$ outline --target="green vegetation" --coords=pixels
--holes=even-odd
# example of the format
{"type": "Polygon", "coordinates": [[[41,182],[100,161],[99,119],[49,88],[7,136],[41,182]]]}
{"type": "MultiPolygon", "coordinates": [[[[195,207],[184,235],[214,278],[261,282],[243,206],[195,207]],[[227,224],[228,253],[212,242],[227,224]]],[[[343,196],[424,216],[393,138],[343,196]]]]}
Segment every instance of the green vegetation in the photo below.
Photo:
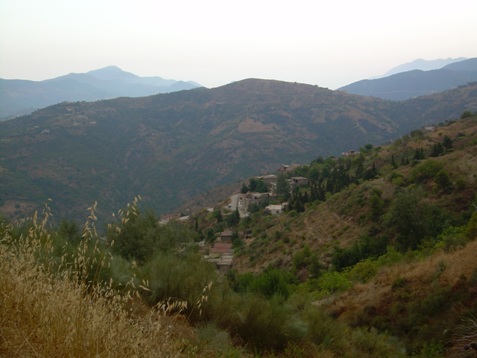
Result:
{"type": "MultiPolygon", "coordinates": [[[[327,156],[362,147],[359,155],[367,156],[375,151],[373,145],[395,139],[416,127],[437,119],[457,118],[475,99],[475,84],[428,97],[401,102],[394,102],[356,96],[307,85],[250,79],[214,89],[197,89],[141,98],[122,98],[92,102],[67,102],[41,109],[28,116],[0,122],[0,151],[2,158],[0,169],[0,201],[2,213],[12,219],[22,219],[49,199],[53,199],[54,220],[82,220],[84,210],[94,201],[98,201],[99,220],[106,224],[111,213],[122,207],[136,195],[142,195],[146,206],[161,214],[211,206],[224,197],[224,193],[212,195],[209,190],[278,168],[281,163],[308,163],[317,156],[327,156]]],[[[332,193],[341,190],[348,180],[359,178],[369,179],[375,176],[379,163],[354,163],[353,171],[347,173],[337,167],[330,174],[334,178],[321,189],[318,174],[329,169],[328,157],[325,164],[310,169],[310,176],[318,185],[312,194],[321,198],[325,191],[332,193]]],[[[395,153],[394,164],[413,159],[409,153],[395,153]]],[[[308,199],[295,196],[297,211],[302,212],[301,202],[308,199]]],[[[438,141],[444,151],[448,151],[443,137],[438,141]]],[[[422,147],[427,157],[431,154],[427,147],[422,147]]],[[[278,188],[286,196],[287,190],[278,188]]],[[[437,160],[443,153],[439,150],[437,160]]]]}
{"type": "MultiPolygon", "coordinates": [[[[238,210],[228,210],[223,203],[210,211],[204,210],[185,221],[172,220],[165,224],[138,198],[117,213],[113,221],[101,228],[96,203],[89,208],[86,222],[81,225],[71,220],[51,222],[51,209],[46,205],[42,212],[22,221],[0,220],[0,281],[3,291],[0,297],[0,311],[8,313],[0,322],[0,355],[10,356],[21,355],[64,356],[68,345],[75,356],[96,356],[119,355],[118,350],[128,355],[153,356],[149,346],[157,352],[171,352],[178,356],[362,357],[432,357],[457,356],[475,344],[475,335],[477,264],[474,257],[477,246],[477,168],[474,162],[477,155],[477,117],[471,116],[439,127],[431,132],[417,131],[385,147],[366,145],[352,155],[339,158],[317,158],[308,165],[280,175],[280,196],[271,200],[283,201],[288,176],[305,176],[309,183],[289,190],[289,210],[281,215],[272,215],[259,204],[248,217],[240,217],[238,210]],[[231,230],[235,258],[233,269],[224,273],[203,258],[225,228],[231,230]],[[441,143],[444,151],[432,156],[436,143],[441,143]]],[[[242,187],[260,189],[264,182],[255,179],[242,187]]]]}

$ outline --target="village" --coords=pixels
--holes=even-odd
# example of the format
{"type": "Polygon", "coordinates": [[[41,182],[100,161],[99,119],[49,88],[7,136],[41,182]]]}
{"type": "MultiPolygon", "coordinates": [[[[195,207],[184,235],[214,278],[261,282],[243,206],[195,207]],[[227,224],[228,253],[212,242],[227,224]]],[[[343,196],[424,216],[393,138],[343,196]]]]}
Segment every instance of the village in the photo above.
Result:
{"type": "MultiPolygon", "coordinates": [[[[277,180],[278,176],[274,174],[265,175],[253,178],[264,182],[268,191],[264,192],[256,192],[254,191],[242,192],[231,195],[228,202],[221,210],[231,213],[237,211],[241,219],[249,216],[251,209],[262,206],[270,202],[276,201],[277,195],[277,180]]],[[[204,254],[204,258],[208,261],[215,264],[217,268],[220,272],[226,272],[232,268],[234,260],[233,249],[233,238],[234,232],[230,229],[226,229],[220,233],[220,235],[213,243],[211,247],[207,248],[205,242],[199,243],[204,254]]],[[[276,204],[269,204],[263,209],[271,215],[280,215],[288,208],[288,201],[276,204]]],[[[296,176],[286,179],[291,192],[296,186],[307,186],[309,182],[308,178],[296,176]]],[[[289,165],[282,165],[279,170],[280,173],[285,173],[292,170],[289,165]]],[[[243,238],[247,240],[253,239],[246,233],[242,233],[243,238]]]]}
{"type": "MultiPolygon", "coordinates": [[[[237,211],[240,218],[245,218],[249,216],[251,211],[258,207],[265,205],[264,210],[271,215],[280,215],[288,209],[288,202],[284,202],[276,204],[265,204],[277,201],[277,181],[278,175],[274,174],[269,174],[252,178],[265,184],[266,191],[251,191],[236,193],[230,196],[226,203],[219,210],[227,216],[237,211]]],[[[233,246],[234,234],[237,235],[232,229],[228,228],[221,232],[215,240],[209,244],[204,240],[197,243],[200,251],[206,260],[214,264],[219,272],[226,272],[232,269],[234,260],[234,250],[233,246]]],[[[287,185],[292,192],[295,187],[304,187],[310,183],[307,177],[293,176],[287,179],[287,185]]],[[[190,216],[182,216],[178,214],[161,215],[161,224],[165,224],[172,220],[185,221],[190,220],[190,216]]],[[[292,172],[296,165],[293,166],[282,164],[278,170],[278,174],[287,174],[292,172]]],[[[248,240],[253,240],[250,234],[244,233],[240,233],[241,238],[248,240]]],[[[213,212],[215,208],[208,208],[206,211],[213,212]]]]}

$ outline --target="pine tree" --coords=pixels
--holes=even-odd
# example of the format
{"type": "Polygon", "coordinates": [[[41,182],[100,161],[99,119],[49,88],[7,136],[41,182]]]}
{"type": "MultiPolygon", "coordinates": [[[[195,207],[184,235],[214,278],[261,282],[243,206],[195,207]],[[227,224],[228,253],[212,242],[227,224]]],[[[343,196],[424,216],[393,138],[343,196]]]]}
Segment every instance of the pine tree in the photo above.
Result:
{"type": "Polygon", "coordinates": [[[398,166],[395,160],[394,154],[393,154],[391,159],[391,163],[394,169],[396,169],[398,166]]]}
{"type": "Polygon", "coordinates": [[[447,150],[451,149],[452,147],[453,149],[453,143],[452,139],[451,139],[447,136],[445,136],[443,140],[443,147],[447,150]]]}

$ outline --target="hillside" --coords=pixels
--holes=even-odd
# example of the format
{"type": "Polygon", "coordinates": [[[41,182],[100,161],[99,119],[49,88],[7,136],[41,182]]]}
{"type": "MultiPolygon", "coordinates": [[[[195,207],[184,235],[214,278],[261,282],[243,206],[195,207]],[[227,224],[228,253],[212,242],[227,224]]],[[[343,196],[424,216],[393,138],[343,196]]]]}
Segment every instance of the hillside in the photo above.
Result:
{"type": "Polygon", "coordinates": [[[167,93],[200,87],[197,83],[163,79],[159,77],[141,77],[122,70],[114,66],[104,68],[83,73],[74,73],[43,81],[14,80],[0,79],[0,120],[31,113],[36,109],[67,101],[88,101],[106,99],[118,97],[138,97],[151,95],[159,93],[167,93]]]}
{"type": "Polygon", "coordinates": [[[100,202],[100,210],[108,215],[140,193],[146,205],[161,213],[175,210],[182,203],[219,185],[235,183],[245,177],[274,170],[284,163],[305,163],[320,155],[335,155],[368,143],[379,144],[426,124],[454,118],[467,109],[472,110],[477,107],[474,85],[433,96],[400,103],[360,97],[307,85],[250,79],[210,90],[205,88],[140,98],[121,98],[107,101],[63,103],[38,111],[31,115],[0,123],[0,177],[4,189],[0,194],[1,212],[9,218],[27,214],[51,198],[60,216],[81,217],[85,208],[95,201],[100,202]]]}
{"type": "Polygon", "coordinates": [[[249,206],[249,215],[240,215],[224,201],[211,210],[204,210],[187,219],[162,222],[136,198],[109,220],[105,233],[99,236],[97,204],[89,206],[86,222],[81,227],[69,218],[57,225],[51,222],[51,202],[32,217],[18,221],[0,220],[0,280],[3,289],[0,304],[4,317],[0,322],[0,355],[46,355],[57,358],[66,354],[106,356],[124,353],[145,356],[163,355],[212,357],[235,356],[292,357],[434,357],[473,357],[477,348],[477,264],[474,255],[477,244],[477,113],[465,111],[460,118],[413,131],[386,145],[376,146],[369,144],[338,157],[316,157],[307,165],[297,165],[277,173],[275,185],[255,176],[242,184],[241,194],[272,192],[268,200],[249,206]],[[227,271],[209,261],[214,250],[229,240],[233,250],[232,268],[227,271]],[[266,205],[288,202],[282,213],[273,213],[266,205]]]}
{"type": "MultiPolygon", "coordinates": [[[[353,156],[336,158],[318,159],[287,174],[288,177],[304,175],[314,182],[325,191],[327,200],[311,200],[310,187],[301,188],[292,198],[302,197],[306,193],[308,200],[303,203],[304,207],[296,213],[280,216],[251,217],[251,230],[260,233],[266,240],[256,239],[250,248],[250,252],[237,261],[238,270],[253,270],[260,271],[276,261],[290,268],[293,264],[291,256],[305,246],[318,253],[322,264],[330,267],[334,249],[350,247],[357,239],[370,235],[373,240],[385,236],[394,244],[398,238],[393,230],[387,227],[389,219],[387,211],[393,207],[393,202],[397,196],[408,191],[414,196],[414,200],[437,206],[443,215],[450,217],[457,222],[464,221],[472,212],[472,204],[477,198],[475,194],[477,187],[477,166],[473,159],[476,155],[477,131],[477,123],[475,116],[424,130],[416,130],[386,146],[362,148],[353,156]],[[343,171],[342,185],[337,188],[329,183],[337,170],[343,171]],[[433,177],[441,170],[448,176],[447,182],[439,184],[433,177]],[[453,146],[446,151],[442,145],[444,138],[449,138],[453,146]],[[415,159],[417,151],[423,151],[423,159],[415,159]],[[379,202],[379,207],[373,207],[373,201],[379,202]],[[270,245],[275,242],[278,237],[280,245],[270,245]],[[255,228],[253,224],[255,219],[260,226],[255,228]],[[357,172],[358,168],[364,173],[359,177],[357,172]],[[249,261],[251,253],[256,259],[249,261]],[[281,250],[276,249],[281,245],[281,250]]],[[[417,226],[424,225],[424,219],[422,219],[417,226]]],[[[389,242],[384,244],[384,249],[389,242]]]]}
{"type": "MultiPolygon", "coordinates": [[[[274,270],[290,273],[315,297],[314,304],[327,312],[338,321],[357,327],[387,332],[405,342],[408,356],[431,357],[474,357],[464,353],[476,338],[475,317],[477,310],[477,263],[474,257],[477,234],[477,116],[466,113],[462,119],[412,132],[389,145],[377,147],[365,146],[353,155],[336,158],[318,158],[307,165],[298,167],[283,175],[289,178],[305,175],[310,185],[294,187],[288,201],[288,211],[274,216],[265,205],[283,203],[284,197],[274,197],[253,210],[248,217],[242,217],[237,228],[232,276],[239,286],[248,284],[253,291],[253,277],[263,277],[274,270]]],[[[215,222],[216,215],[199,215],[199,227],[211,237],[211,232],[220,232],[230,221],[231,213],[223,206],[224,222],[215,222]]]]}
{"type": "Polygon", "coordinates": [[[353,94],[376,97],[384,99],[398,101],[439,92],[454,88],[472,82],[477,81],[477,58],[462,60],[464,61],[455,62],[438,69],[426,71],[420,70],[413,70],[404,72],[400,72],[383,78],[368,80],[363,80],[350,84],[339,89],[342,91],[353,94]]]}

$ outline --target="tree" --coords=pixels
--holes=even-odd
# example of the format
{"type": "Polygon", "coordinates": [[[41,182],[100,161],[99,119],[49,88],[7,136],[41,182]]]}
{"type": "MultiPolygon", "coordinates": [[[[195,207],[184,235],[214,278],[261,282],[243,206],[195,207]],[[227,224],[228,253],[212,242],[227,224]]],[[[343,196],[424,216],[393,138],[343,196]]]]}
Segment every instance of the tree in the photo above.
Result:
{"type": "Polygon", "coordinates": [[[373,163],[371,168],[367,169],[364,173],[363,175],[363,179],[368,180],[370,180],[376,178],[378,171],[377,173],[377,169],[375,163],[373,163]]]}
{"type": "Polygon", "coordinates": [[[240,217],[239,212],[237,207],[227,218],[227,226],[230,227],[234,227],[238,225],[240,221],[240,217]]]}
{"type": "Polygon", "coordinates": [[[377,191],[375,191],[372,196],[370,200],[371,212],[371,216],[374,221],[378,221],[380,217],[383,213],[384,206],[384,202],[381,197],[381,193],[377,191]]]}
{"type": "Polygon", "coordinates": [[[216,218],[217,222],[217,223],[221,223],[223,221],[223,217],[220,209],[215,209],[214,212],[213,216],[216,218]]]}
{"type": "Polygon", "coordinates": [[[268,268],[262,273],[251,280],[249,288],[253,292],[264,295],[265,297],[270,298],[275,295],[283,296],[283,298],[287,298],[290,294],[290,290],[289,286],[293,281],[293,276],[289,273],[285,271],[280,270],[276,268],[268,268]]]}
{"type": "Polygon", "coordinates": [[[145,262],[153,253],[155,248],[166,251],[170,249],[175,243],[173,238],[167,235],[161,235],[161,228],[159,227],[158,220],[153,212],[149,211],[144,214],[140,213],[137,206],[133,205],[126,210],[120,223],[110,226],[108,233],[108,242],[114,242],[113,251],[119,254],[126,259],[133,259],[141,263],[145,262]]]}
{"type": "Polygon", "coordinates": [[[264,180],[260,178],[251,178],[249,182],[249,191],[253,192],[257,192],[262,193],[269,191],[268,190],[267,186],[264,180]]]}
{"type": "Polygon", "coordinates": [[[452,139],[451,139],[447,136],[445,136],[443,140],[443,143],[442,143],[445,149],[448,150],[452,148],[453,147],[453,143],[452,139]]]}
{"type": "Polygon", "coordinates": [[[396,162],[394,154],[393,154],[391,158],[391,164],[394,169],[396,169],[398,166],[396,162]]]}
{"type": "Polygon", "coordinates": [[[439,156],[443,154],[444,154],[444,146],[440,143],[435,143],[433,146],[430,156],[435,157],[439,156]]]}
{"type": "Polygon", "coordinates": [[[60,224],[58,231],[58,235],[74,245],[77,245],[81,240],[81,232],[79,227],[77,223],[73,221],[69,221],[65,219],[63,219],[60,224]]]}
{"type": "Polygon", "coordinates": [[[364,147],[360,148],[360,152],[363,153],[368,153],[373,149],[373,145],[368,143],[364,147]]]}
{"type": "Polygon", "coordinates": [[[287,177],[285,174],[280,174],[277,176],[276,189],[276,195],[283,198],[285,201],[289,199],[290,193],[290,186],[288,182],[287,177]]]}
{"type": "Polygon", "coordinates": [[[424,152],[422,147],[418,149],[416,148],[414,155],[414,160],[421,160],[425,159],[425,157],[424,152]]]}
{"type": "Polygon", "coordinates": [[[410,175],[410,179],[415,182],[423,182],[430,179],[434,178],[437,173],[442,169],[443,169],[443,165],[439,162],[435,160],[428,159],[413,168],[410,175]]]}
{"type": "Polygon", "coordinates": [[[437,206],[422,202],[418,191],[414,190],[408,190],[397,195],[392,203],[386,219],[386,225],[396,233],[396,243],[399,250],[404,251],[417,248],[423,240],[435,237],[441,233],[449,224],[449,215],[437,206]]]}
{"type": "Polygon", "coordinates": [[[444,190],[449,189],[452,185],[449,175],[446,170],[442,169],[435,175],[435,176],[434,180],[440,189],[444,190]]]}
{"type": "Polygon", "coordinates": [[[416,194],[410,191],[398,194],[392,203],[387,219],[387,225],[393,228],[397,234],[397,239],[398,249],[405,251],[409,249],[415,249],[423,238],[426,236],[425,228],[422,221],[419,208],[419,201],[416,194]]]}

